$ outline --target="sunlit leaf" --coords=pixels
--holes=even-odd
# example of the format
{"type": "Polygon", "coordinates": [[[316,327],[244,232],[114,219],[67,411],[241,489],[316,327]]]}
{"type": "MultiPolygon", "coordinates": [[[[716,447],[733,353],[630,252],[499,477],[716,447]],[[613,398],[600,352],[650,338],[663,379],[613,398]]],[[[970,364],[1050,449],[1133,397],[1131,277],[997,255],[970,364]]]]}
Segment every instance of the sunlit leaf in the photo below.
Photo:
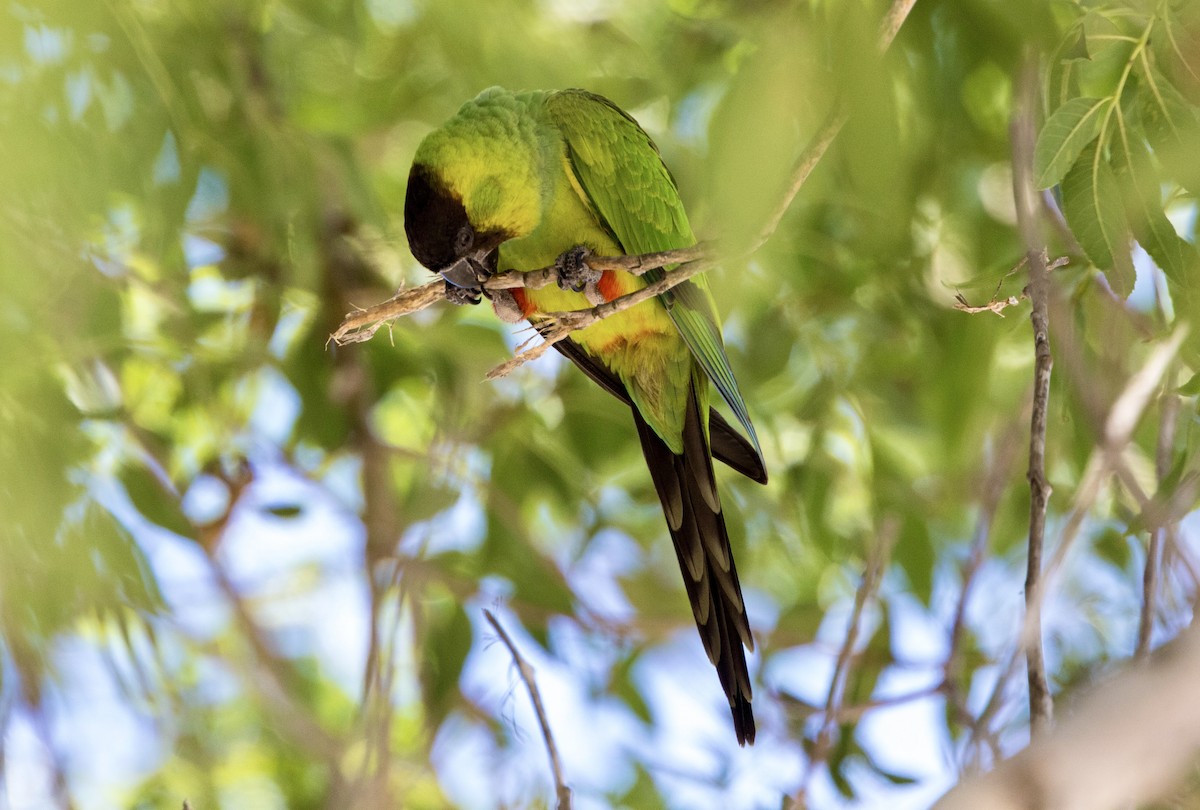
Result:
{"type": "Polygon", "coordinates": [[[1048,188],[1059,183],[1087,146],[1099,133],[1104,114],[1111,104],[1111,99],[1075,98],[1060,106],[1045,123],[1038,137],[1034,155],[1035,184],[1040,188],[1048,188]]]}
{"type": "Polygon", "coordinates": [[[1114,292],[1124,297],[1132,291],[1135,275],[1129,248],[1129,234],[1122,209],[1120,193],[1112,169],[1093,146],[1084,151],[1064,178],[1061,186],[1063,211],[1076,237],[1093,263],[1105,273],[1114,292]]]}

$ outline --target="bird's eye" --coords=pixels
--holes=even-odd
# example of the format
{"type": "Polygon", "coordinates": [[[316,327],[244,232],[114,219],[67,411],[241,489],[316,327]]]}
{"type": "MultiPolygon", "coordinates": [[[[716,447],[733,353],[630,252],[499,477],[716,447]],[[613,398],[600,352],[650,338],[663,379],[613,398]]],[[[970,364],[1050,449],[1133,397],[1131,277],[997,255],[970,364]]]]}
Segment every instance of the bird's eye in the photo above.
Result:
{"type": "Polygon", "coordinates": [[[468,224],[462,227],[458,232],[455,238],[454,248],[456,255],[461,256],[471,249],[474,243],[475,235],[473,228],[468,224]]]}

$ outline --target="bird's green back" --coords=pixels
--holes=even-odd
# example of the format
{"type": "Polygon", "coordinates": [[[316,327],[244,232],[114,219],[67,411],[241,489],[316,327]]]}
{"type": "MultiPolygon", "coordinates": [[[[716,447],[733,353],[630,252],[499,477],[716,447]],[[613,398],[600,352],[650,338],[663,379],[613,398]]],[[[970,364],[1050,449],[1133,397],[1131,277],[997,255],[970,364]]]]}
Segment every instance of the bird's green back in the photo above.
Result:
{"type": "MultiPolygon", "coordinates": [[[[689,247],[696,242],[674,180],[650,138],[630,116],[603,97],[579,89],[547,94],[544,103],[548,117],[562,132],[574,178],[604,227],[609,230],[627,255],[689,247]]],[[[695,276],[659,297],[697,363],[717,387],[742,424],[761,458],[758,440],[725,353],[716,306],[703,276],[695,276]]],[[[662,270],[649,272],[644,278],[652,282],[662,278],[662,270]]],[[[706,391],[698,392],[706,402],[706,391]]]]}

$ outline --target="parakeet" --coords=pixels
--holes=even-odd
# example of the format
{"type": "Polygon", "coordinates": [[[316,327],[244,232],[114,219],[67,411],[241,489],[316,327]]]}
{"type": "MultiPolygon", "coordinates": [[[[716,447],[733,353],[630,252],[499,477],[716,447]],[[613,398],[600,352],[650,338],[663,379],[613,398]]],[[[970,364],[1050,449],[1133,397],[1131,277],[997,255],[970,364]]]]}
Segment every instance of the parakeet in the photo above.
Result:
{"type": "MultiPolygon", "coordinates": [[[[446,278],[448,297],[459,302],[478,302],[482,280],[497,272],[559,266],[561,286],[486,292],[501,317],[511,321],[525,318],[536,327],[547,313],[582,309],[627,294],[662,276],[661,270],[640,277],[614,270],[589,279],[585,255],[631,255],[691,246],[696,242],[673,178],[652,141],[634,119],[606,98],[580,89],[514,93],[492,87],[464,105],[453,118],[427,136],[418,147],[408,181],[404,212],[406,233],[412,253],[423,265],[446,278]]],[[[713,456],[757,482],[766,483],[767,475],[759,443],[724,350],[717,311],[704,279],[698,275],[663,294],[577,331],[554,346],[603,388],[630,406],[643,452],[666,518],[701,639],[728,699],[739,744],[753,743],[755,736],[751,685],[743,647],[754,648],[711,461],[713,456]],[[746,432],[745,437],[709,406],[709,382],[714,383],[746,432]]]]}

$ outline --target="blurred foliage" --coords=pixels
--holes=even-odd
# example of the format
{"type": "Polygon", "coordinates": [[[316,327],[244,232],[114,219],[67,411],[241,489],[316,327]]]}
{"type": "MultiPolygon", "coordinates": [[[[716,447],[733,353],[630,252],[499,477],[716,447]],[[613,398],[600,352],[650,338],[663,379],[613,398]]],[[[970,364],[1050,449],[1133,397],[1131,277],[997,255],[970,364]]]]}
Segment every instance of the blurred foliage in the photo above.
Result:
{"type": "MultiPolygon", "coordinates": [[[[629,109],[657,140],[703,237],[746,238],[780,199],[794,161],[839,98],[853,116],[765,247],[709,275],[725,318],[729,351],[768,455],[768,488],[718,474],[757,634],[759,745],[734,761],[729,729],[699,743],[723,764],[680,792],[677,762],[628,740],[608,781],[568,772],[587,806],[777,806],[809,767],[830,796],[905,789],[937,775],[899,772],[853,712],[824,732],[825,676],[796,666],[796,652],[835,658],[867,559],[895,532],[887,576],[867,606],[843,695],[850,707],[890,700],[897,677],[919,675],[957,765],[986,763],[1024,743],[1023,685],[1002,675],[1012,649],[1029,521],[1025,461],[1033,350],[1025,303],[998,317],[953,309],[956,291],[976,304],[1021,293],[1008,135],[1018,66],[1027,47],[1044,55],[1036,178],[1049,193],[1042,223],[1051,254],[1072,258],[1054,277],[1058,298],[1048,460],[1052,543],[1071,512],[1108,407],[1167,334],[1189,321],[1192,335],[1123,454],[1128,475],[1084,507],[1083,535],[1045,617],[1053,686],[1068,693],[1133,650],[1147,534],[1167,533],[1155,643],[1189,621],[1197,549],[1177,523],[1196,506],[1197,202],[1200,179],[1200,6],[1188,0],[1075,2],[919,0],[889,53],[877,57],[874,42],[883,2],[516,0],[460,4],[405,0],[32,0],[0,9],[0,717],[8,763],[18,761],[17,728],[33,730],[51,778],[36,802],[87,807],[340,807],[545,806],[550,794],[536,728],[515,728],[519,692],[507,664],[473,677],[491,646],[477,609],[500,599],[536,654],[567,667],[592,703],[624,707],[623,727],[652,733],[663,722],[646,673],[664,667],[719,724],[728,719],[701,657],[664,661],[659,652],[695,635],[655,496],[625,410],[566,364],[548,359],[493,384],[482,380],[520,338],[486,311],[435,307],[356,347],[325,343],[345,313],[426,278],[405,248],[401,214],[410,159],[421,136],[484,87],[589,87],[629,109]],[[82,724],[98,681],[138,730],[136,763],[111,770],[82,724]],[[771,753],[790,764],[746,793],[734,766],[771,753]],[[336,636],[357,658],[312,628],[346,612],[336,636]],[[909,634],[915,621],[941,640],[932,649],[909,634]],[[310,551],[340,536],[340,557],[310,551]],[[507,698],[480,693],[481,676],[507,698]]],[[[559,737],[589,736],[556,715],[559,737]]]]}

